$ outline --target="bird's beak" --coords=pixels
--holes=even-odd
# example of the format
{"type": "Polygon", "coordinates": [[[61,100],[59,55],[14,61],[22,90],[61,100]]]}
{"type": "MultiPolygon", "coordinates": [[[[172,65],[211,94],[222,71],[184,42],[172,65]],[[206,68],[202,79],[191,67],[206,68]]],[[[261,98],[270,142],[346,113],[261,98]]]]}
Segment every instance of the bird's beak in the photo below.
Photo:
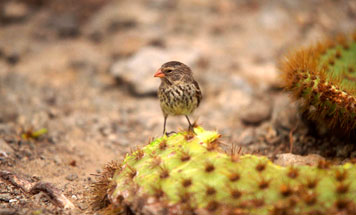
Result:
{"type": "Polygon", "coordinates": [[[158,77],[162,78],[166,76],[164,75],[166,74],[162,73],[161,69],[158,69],[156,73],[155,72],[154,77],[158,77]]]}

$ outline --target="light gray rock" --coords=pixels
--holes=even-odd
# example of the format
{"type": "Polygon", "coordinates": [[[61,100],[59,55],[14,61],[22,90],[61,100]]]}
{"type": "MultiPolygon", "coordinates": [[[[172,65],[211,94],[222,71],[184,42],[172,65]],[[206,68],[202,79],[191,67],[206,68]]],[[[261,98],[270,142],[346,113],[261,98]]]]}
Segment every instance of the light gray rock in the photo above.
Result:
{"type": "Polygon", "coordinates": [[[126,60],[119,60],[112,65],[110,69],[110,73],[114,76],[122,79],[127,82],[132,83],[137,93],[145,93],[149,92],[156,91],[161,81],[157,78],[152,78],[155,72],[164,62],[175,60],[180,61],[186,64],[191,67],[195,65],[199,59],[200,54],[197,50],[190,48],[184,47],[180,47],[172,48],[168,50],[154,47],[145,47],[140,50],[134,55],[126,60]]]}
{"type": "Polygon", "coordinates": [[[22,19],[26,17],[29,13],[30,11],[28,7],[25,3],[21,2],[14,1],[10,1],[4,5],[2,12],[3,13],[2,16],[6,19],[13,21],[22,19]]]}
{"type": "Polygon", "coordinates": [[[216,99],[216,103],[217,102],[219,106],[217,108],[224,113],[232,114],[236,114],[238,115],[240,114],[240,110],[246,107],[250,104],[252,99],[251,95],[250,95],[246,93],[241,90],[237,89],[232,90],[226,89],[220,93],[216,99]]]}
{"type": "Polygon", "coordinates": [[[216,70],[206,69],[208,70],[204,71],[204,75],[201,77],[204,83],[209,86],[209,91],[213,90],[220,91],[218,92],[229,89],[240,90],[245,93],[249,95],[252,95],[254,91],[253,87],[248,83],[248,81],[239,75],[232,73],[222,73],[218,71],[220,70],[216,70]]]}
{"type": "Polygon", "coordinates": [[[246,128],[238,137],[236,142],[240,145],[243,146],[247,146],[251,144],[256,140],[255,129],[253,128],[246,128]]]}
{"type": "Polygon", "coordinates": [[[257,20],[260,25],[264,28],[268,30],[278,30],[282,26],[286,26],[289,24],[293,24],[291,19],[289,18],[290,14],[282,7],[272,4],[270,4],[265,6],[261,9],[261,13],[259,13],[258,20],[257,20]]]}
{"type": "Polygon", "coordinates": [[[294,165],[292,166],[305,165],[311,165],[315,166],[316,165],[321,161],[325,160],[326,159],[321,156],[316,154],[310,154],[306,156],[297,155],[289,153],[283,153],[285,154],[280,154],[276,155],[277,159],[273,162],[276,164],[282,166],[287,166],[294,165]]]}
{"type": "Polygon", "coordinates": [[[271,105],[270,103],[255,99],[255,100],[252,101],[250,105],[249,105],[241,111],[241,120],[246,124],[251,124],[255,125],[259,124],[264,121],[269,119],[271,115],[271,109],[272,111],[271,105]]]}

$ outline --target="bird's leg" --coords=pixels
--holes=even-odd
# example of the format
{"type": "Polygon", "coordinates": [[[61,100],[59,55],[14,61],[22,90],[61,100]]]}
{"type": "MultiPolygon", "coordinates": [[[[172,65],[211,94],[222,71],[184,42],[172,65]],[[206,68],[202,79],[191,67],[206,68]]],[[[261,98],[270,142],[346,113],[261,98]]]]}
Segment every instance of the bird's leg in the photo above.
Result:
{"type": "Polygon", "coordinates": [[[190,131],[194,133],[195,134],[196,134],[194,130],[194,128],[190,121],[188,116],[186,114],[185,116],[189,124],[188,131],[190,131]]]}
{"type": "Polygon", "coordinates": [[[166,125],[167,117],[169,116],[165,115],[164,118],[164,122],[163,131],[163,135],[167,134],[166,133],[166,125]]]}
{"type": "Polygon", "coordinates": [[[163,135],[169,136],[174,133],[177,133],[173,131],[169,132],[166,132],[166,123],[168,116],[164,116],[164,124],[163,128],[164,126],[163,131],[163,135]]]}

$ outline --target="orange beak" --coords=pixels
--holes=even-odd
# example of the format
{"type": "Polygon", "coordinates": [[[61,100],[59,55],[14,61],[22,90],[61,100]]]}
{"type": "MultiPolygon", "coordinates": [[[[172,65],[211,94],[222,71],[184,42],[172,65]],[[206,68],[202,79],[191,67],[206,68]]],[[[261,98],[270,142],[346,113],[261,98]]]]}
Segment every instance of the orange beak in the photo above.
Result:
{"type": "Polygon", "coordinates": [[[161,69],[158,69],[156,73],[155,72],[154,77],[158,77],[162,78],[166,76],[164,75],[166,74],[162,73],[161,69]]]}

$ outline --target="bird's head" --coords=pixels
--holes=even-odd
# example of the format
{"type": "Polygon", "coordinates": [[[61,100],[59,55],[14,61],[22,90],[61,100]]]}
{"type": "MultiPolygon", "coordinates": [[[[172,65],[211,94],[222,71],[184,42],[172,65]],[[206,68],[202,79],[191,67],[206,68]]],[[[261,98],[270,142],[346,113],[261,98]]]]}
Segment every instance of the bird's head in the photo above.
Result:
{"type": "Polygon", "coordinates": [[[174,84],[183,81],[189,82],[189,81],[193,80],[192,76],[192,72],[190,68],[186,65],[180,62],[176,61],[171,61],[162,65],[157,71],[154,75],[154,77],[160,77],[162,81],[167,83],[170,84],[174,84]]]}

